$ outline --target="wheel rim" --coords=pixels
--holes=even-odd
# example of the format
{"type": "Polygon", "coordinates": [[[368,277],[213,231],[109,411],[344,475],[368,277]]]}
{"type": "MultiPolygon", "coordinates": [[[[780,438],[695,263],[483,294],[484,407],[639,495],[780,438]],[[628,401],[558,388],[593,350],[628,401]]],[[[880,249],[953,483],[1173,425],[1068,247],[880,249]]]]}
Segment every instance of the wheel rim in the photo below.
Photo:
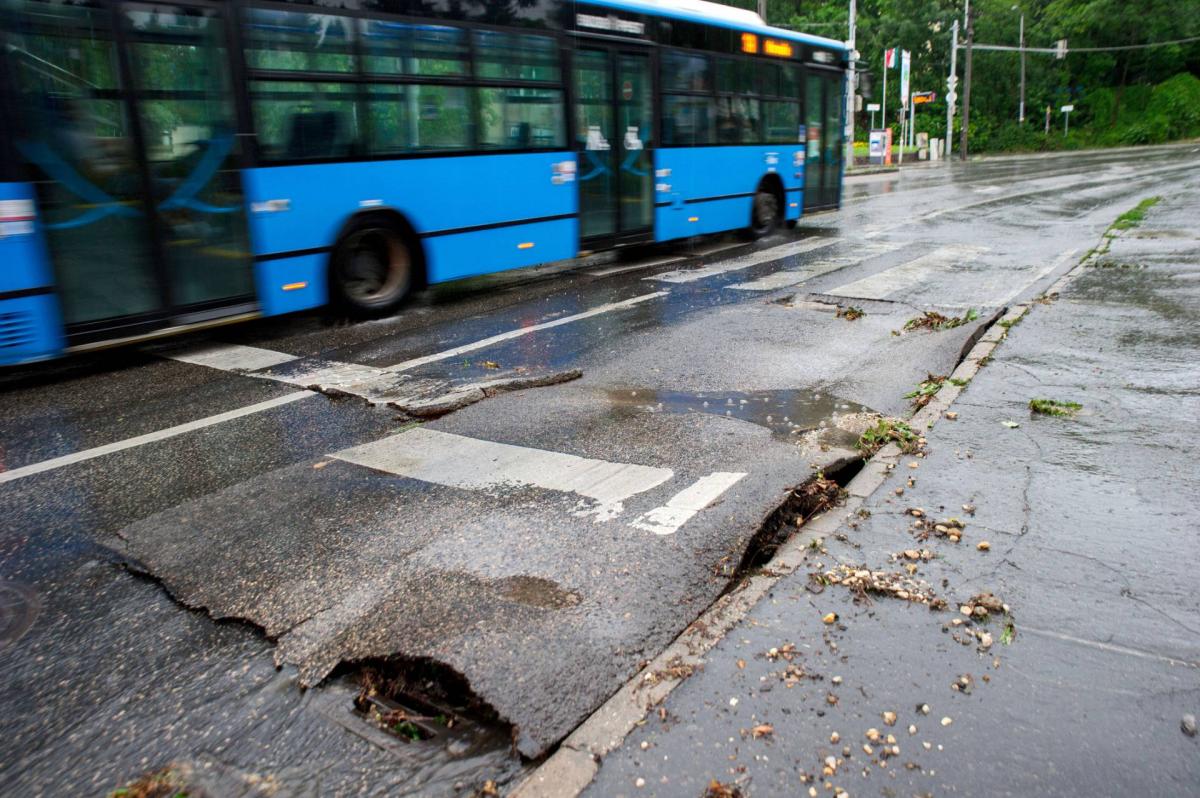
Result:
{"type": "Polygon", "coordinates": [[[754,210],[756,229],[764,232],[774,227],[777,223],[779,214],[778,201],[774,194],[764,191],[759,191],[755,197],[754,210]]]}
{"type": "Polygon", "coordinates": [[[341,268],[341,282],[346,295],[351,300],[361,304],[381,304],[393,300],[398,292],[402,292],[407,284],[411,269],[411,260],[408,249],[399,236],[389,230],[372,228],[355,232],[346,242],[341,268]]]}

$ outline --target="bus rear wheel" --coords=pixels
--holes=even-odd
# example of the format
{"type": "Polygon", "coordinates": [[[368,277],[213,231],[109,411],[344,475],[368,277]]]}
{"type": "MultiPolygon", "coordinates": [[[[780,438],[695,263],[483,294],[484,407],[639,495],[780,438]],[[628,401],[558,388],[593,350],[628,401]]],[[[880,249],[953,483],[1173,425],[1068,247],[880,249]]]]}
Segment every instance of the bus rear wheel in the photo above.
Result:
{"type": "Polygon", "coordinates": [[[414,283],[414,253],[406,237],[397,229],[379,221],[365,220],[345,232],[334,251],[331,266],[331,292],[336,303],[351,315],[367,318],[385,316],[395,311],[409,295],[414,283]]]}
{"type": "Polygon", "coordinates": [[[752,208],[751,224],[748,231],[752,239],[760,238],[773,232],[781,224],[782,212],[781,203],[776,193],[766,186],[760,186],[754,197],[752,208]]]}

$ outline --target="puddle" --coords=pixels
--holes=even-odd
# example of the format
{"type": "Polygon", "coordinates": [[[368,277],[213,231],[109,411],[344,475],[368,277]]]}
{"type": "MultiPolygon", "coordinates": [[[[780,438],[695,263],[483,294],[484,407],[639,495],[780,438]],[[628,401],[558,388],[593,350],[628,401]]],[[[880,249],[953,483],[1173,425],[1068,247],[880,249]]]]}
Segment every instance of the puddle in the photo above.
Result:
{"type": "Polygon", "coordinates": [[[628,412],[707,413],[753,423],[770,429],[777,437],[790,438],[815,430],[829,430],[832,437],[841,438],[834,433],[843,431],[842,419],[875,414],[870,408],[819,391],[790,389],[753,392],[723,392],[691,393],[644,389],[627,388],[607,391],[609,398],[615,406],[628,412]]]}
{"type": "Polygon", "coordinates": [[[18,641],[30,629],[40,612],[41,601],[36,592],[29,587],[15,582],[0,582],[0,651],[3,651],[18,641]]]}
{"type": "Polygon", "coordinates": [[[578,594],[563,588],[557,583],[544,578],[522,575],[496,580],[495,584],[501,595],[510,600],[530,606],[547,609],[561,609],[577,605],[581,599],[578,594]]]}

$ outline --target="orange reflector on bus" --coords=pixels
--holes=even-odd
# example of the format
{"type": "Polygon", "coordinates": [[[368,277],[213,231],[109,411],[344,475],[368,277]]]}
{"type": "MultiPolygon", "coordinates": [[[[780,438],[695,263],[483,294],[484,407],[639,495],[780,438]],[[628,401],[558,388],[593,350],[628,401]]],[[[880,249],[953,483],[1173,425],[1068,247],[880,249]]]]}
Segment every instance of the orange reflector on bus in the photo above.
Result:
{"type": "Polygon", "coordinates": [[[694,216],[693,217],[689,217],[688,221],[692,223],[697,222],[698,222],[699,218],[694,216]]]}
{"type": "Polygon", "coordinates": [[[282,291],[291,291],[303,289],[308,286],[308,282],[297,282],[293,283],[289,283],[282,286],[282,291]]]}
{"type": "Polygon", "coordinates": [[[794,203],[790,203],[790,207],[794,208],[798,207],[798,203],[792,202],[794,203]]]}
{"type": "Polygon", "coordinates": [[[526,242],[518,244],[518,249],[529,249],[534,247],[534,242],[526,242]]]}

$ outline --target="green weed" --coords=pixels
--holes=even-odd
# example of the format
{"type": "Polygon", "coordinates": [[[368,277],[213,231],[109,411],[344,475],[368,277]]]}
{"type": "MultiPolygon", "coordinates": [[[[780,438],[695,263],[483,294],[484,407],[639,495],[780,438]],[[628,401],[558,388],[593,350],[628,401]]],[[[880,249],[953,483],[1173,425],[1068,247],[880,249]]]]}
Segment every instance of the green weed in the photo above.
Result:
{"type": "Polygon", "coordinates": [[[1142,200],[1135,208],[1120,215],[1110,227],[1109,230],[1127,230],[1137,227],[1144,219],[1147,211],[1163,200],[1159,195],[1142,200]]]}
{"type": "Polygon", "coordinates": [[[902,452],[908,454],[915,453],[919,446],[919,437],[907,423],[894,419],[885,418],[879,420],[876,425],[863,432],[856,444],[856,448],[861,452],[864,458],[870,457],[887,444],[893,442],[897,443],[902,452]]]}
{"type": "Polygon", "coordinates": [[[962,317],[948,317],[935,311],[927,311],[921,316],[907,321],[904,326],[905,332],[919,329],[928,329],[932,331],[941,331],[955,328],[976,320],[979,316],[978,310],[971,308],[962,317]]]}
{"type": "Polygon", "coordinates": [[[914,409],[919,409],[926,406],[940,390],[947,377],[928,373],[927,379],[918,384],[917,388],[903,397],[909,399],[914,409]]]}
{"type": "Polygon", "coordinates": [[[1082,409],[1082,405],[1075,402],[1036,398],[1029,401],[1030,410],[1033,414],[1037,414],[1058,417],[1073,417],[1078,411],[1082,409]]]}

